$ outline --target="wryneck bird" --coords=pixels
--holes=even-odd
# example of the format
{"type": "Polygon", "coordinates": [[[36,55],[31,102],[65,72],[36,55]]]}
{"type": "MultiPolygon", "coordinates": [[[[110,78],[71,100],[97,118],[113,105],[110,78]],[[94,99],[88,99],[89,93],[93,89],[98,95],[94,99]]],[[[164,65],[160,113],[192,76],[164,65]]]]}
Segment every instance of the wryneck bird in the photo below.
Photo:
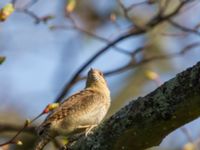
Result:
{"type": "Polygon", "coordinates": [[[34,150],[42,150],[48,142],[49,142],[58,135],[62,135],[69,136],[77,133],[84,132],[86,136],[90,132],[92,128],[96,126],[102,121],[106,114],[110,106],[110,92],[105,79],[102,72],[96,69],[91,69],[88,73],[86,84],[85,88],[81,91],[74,94],[62,102],[59,107],[54,110],[37,129],[39,137],[34,150]]]}

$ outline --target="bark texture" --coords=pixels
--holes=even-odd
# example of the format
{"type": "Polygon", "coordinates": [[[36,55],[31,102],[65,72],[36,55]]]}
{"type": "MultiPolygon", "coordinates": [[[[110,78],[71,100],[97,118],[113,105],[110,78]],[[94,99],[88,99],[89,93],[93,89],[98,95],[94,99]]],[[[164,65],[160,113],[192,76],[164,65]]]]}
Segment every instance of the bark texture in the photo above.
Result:
{"type": "Polygon", "coordinates": [[[197,118],[200,114],[200,62],[194,66],[180,73],[174,78],[168,81],[154,91],[144,97],[140,97],[137,99],[132,101],[127,105],[99,126],[94,132],[86,138],[81,138],[73,145],[67,148],[74,150],[121,150],[119,149],[128,150],[142,150],[146,148],[154,146],[159,144],[165,136],[174,130],[183,125],[197,118]]]}

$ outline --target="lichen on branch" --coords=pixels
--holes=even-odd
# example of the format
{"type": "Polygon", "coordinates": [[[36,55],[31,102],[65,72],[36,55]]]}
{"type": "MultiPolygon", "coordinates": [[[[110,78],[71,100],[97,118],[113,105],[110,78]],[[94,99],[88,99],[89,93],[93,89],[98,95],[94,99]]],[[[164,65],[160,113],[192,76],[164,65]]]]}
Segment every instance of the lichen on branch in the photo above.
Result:
{"type": "Polygon", "coordinates": [[[158,88],[149,94],[143,97],[140,97],[136,100],[131,101],[131,102],[107,120],[92,134],[86,138],[81,138],[73,145],[67,148],[74,150],[84,150],[88,149],[93,150],[115,150],[123,148],[123,149],[130,150],[136,149],[141,150],[160,144],[164,137],[174,130],[183,125],[199,117],[200,113],[200,62],[194,66],[180,73],[174,78],[168,81],[158,88]]]}

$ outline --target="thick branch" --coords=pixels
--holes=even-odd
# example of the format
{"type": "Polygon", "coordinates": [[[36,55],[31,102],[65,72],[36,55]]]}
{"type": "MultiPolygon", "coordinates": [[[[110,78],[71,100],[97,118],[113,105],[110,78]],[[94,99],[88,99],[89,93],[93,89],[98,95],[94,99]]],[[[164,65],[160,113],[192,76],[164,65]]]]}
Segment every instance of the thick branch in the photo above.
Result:
{"type": "Polygon", "coordinates": [[[128,150],[142,150],[149,147],[154,146],[159,144],[165,136],[174,130],[183,125],[197,118],[200,114],[200,61],[199,63],[183,72],[179,74],[174,78],[165,83],[160,87],[146,96],[144,97],[140,97],[136,100],[134,100],[127,105],[109,119],[102,124],[95,132],[86,138],[82,138],[78,140],[76,144],[70,147],[70,149],[75,150],[79,149],[80,150],[105,150],[120,149],[122,148],[128,150]]]}

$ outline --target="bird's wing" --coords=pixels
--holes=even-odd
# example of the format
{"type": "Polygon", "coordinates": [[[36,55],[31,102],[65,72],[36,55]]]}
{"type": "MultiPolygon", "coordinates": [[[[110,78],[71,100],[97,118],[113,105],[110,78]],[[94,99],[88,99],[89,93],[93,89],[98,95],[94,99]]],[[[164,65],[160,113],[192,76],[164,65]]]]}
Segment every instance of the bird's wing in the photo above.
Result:
{"type": "Polygon", "coordinates": [[[84,90],[79,92],[71,96],[62,103],[61,104],[58,108],[47,117],[46,122],[45,124],[49,122],[51,122],[55,120],[55,119],[58,120],[62,119],[67,116],[73,115],[76,116],[73,114],[80,114],[82,115],[84,113],[90,112],[101,104],[102,104],[101,99],[102,95],[98,93],[98,92],[91,89],[86,89],[84,90]]]}

